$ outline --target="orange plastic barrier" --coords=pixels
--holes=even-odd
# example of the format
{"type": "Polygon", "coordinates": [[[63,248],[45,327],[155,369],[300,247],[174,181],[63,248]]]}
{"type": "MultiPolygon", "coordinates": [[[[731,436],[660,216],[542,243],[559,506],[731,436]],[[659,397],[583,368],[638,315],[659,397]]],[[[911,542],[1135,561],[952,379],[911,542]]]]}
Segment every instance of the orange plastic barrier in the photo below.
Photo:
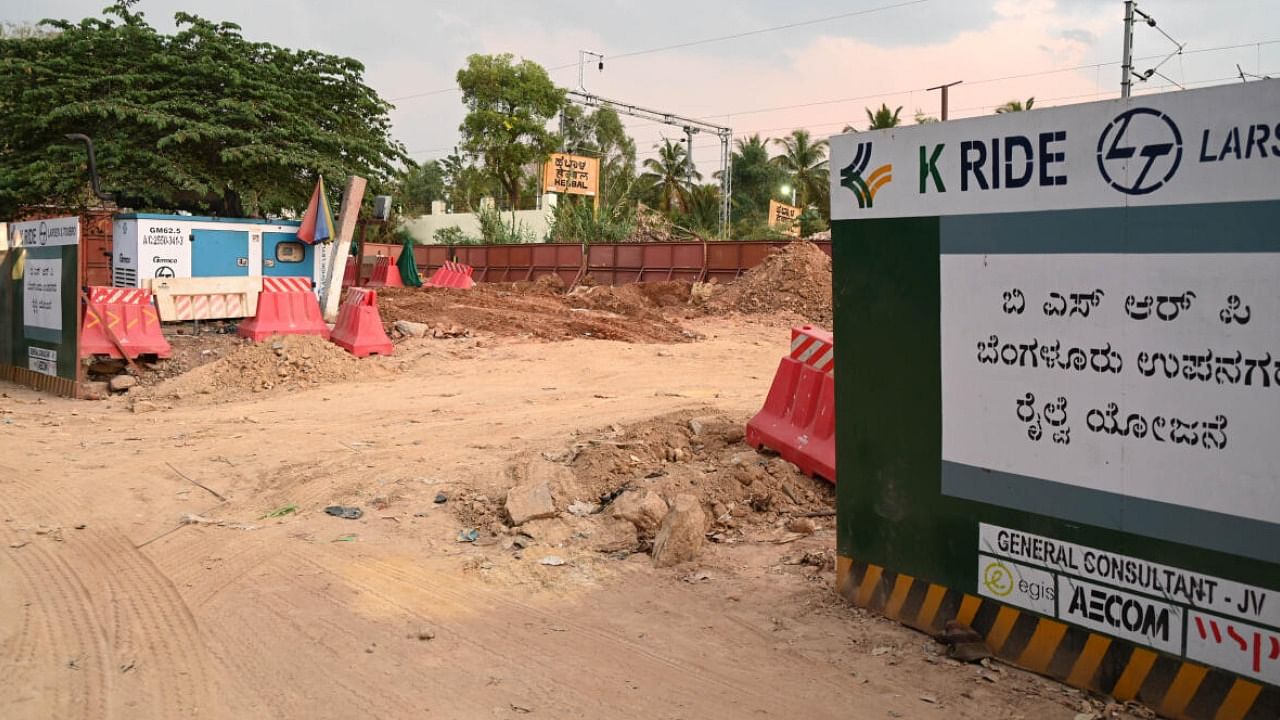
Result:
{"type": "Polygon", "coordinates": [[[835,452],[834,357],[832,333],[811,326],[792,328],[791,353],[781,360],[763,408],[746,424],[746,443],[757,449],[768,447],[799,467],[805,474],[836,482],[835,452]]]}
{"type": "Polygon", "coordinates": [[[424,284],[439,287],[446,287],[460,289],[470,289],[476,284],[472,277],[474,270],[472,266],[450,261],[446,261],[424,284]]]}
{"type": "Polygon", "coordinates": [[[105,355],[116,358],[134,358],[143,354],[154,354],[161,359],[171,357],[171,347],[162,334],[158,314],[152,304],[152,295],[148,289],[92,286],[88,288],[88,298],[82,323],[79,350],[79,356],[105,355]]]}
{"type": "Polygon", "coordinates": [[[371,289],[354,287],[348,290],[348,295],[339,310],[339,314],[331,336],[331,341],[358,357],[365,357],[372,354],[391,355],[394,348],[384,328],[377,309],[377,292],[371,289]]]}
{"type": "Polygon", "coordinates": [[[237,329],[237,335],[259,342],[273,335],[316,335],[327,339],[331,336],[328,327],[323,320],[317,297],[311,288],[311,280],[303,277],[263,277],[263,287],[258,299],[256,316],[241,321],[237,329]]]}
{"type": "Polygon", "coordinates": [[[376,260],[370,280],[364,286],[374,288],[389,287],[404,287],[400,274],[398,266],[393,263],[391,256],[379,256],[376,260]]]}

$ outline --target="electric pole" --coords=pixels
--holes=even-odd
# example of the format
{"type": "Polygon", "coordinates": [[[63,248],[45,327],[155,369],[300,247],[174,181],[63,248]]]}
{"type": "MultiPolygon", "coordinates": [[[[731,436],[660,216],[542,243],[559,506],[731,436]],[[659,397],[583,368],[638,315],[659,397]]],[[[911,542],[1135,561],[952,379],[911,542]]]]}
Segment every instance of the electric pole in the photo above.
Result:
{"type": "Polygon", "coordinates": [[[1131,94],[1133,68],[1132,63],[1133,28],[1135,4],[1134,0],[1125,0],[1124,4],[1125,8],[1123,37],[1121,98],[1129,98],[1131,94]]]}
{"type": "Polygon", "coordinates": [[[962,83],[962,81],[956,81],[927,89],[927,91],[941,90],[941,113],[940,120],[944,121],[948,120],[949,98],[949,88],[962,83]]]}

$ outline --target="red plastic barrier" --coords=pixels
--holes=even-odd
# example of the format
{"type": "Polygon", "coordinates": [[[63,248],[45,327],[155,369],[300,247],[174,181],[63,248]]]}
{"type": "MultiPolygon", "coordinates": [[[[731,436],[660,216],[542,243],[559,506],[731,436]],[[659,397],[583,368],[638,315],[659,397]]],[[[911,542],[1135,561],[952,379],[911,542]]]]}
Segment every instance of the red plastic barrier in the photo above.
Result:
{"type": "Polygon", "coordinates": [[[474,269],[470,266],[450,261],[446,261],[424,284],[439,287],[445,287],[461,289],[470,289],[476,284],[472,277],[474,269]]]}
{"type": "Polygon", "coordinates": [[[344,289],[353,286],[357,284],[358,267],[357,260],[354,256],[348,256],[346,263],[341,287],[344,289]]]}
{"type": "Polygon", "coordinates": [[[339,315],[331,336],[331,341],[358,357],[365,357],[372,354],[391,355],[393,351],[393,345],[385,331],[377,309],[377,295],[375,290],[364,288],[351,288],[339,311],[339,315]]]}
{"type": "Polygon", "coordinates": [[[834,429],[835,424],[833,339],[831,333],[809,326],[792,329],[792,352],[781,360],[763,408],[746,424],[746,443],[756,448],[769,447],[800,468],[805,474],[836,482],[834,429]]]}
{"type": "Polygon", "coordinates": [[[328,327],[323,320],[317,297],[311,288],[311,282],[308,278],[296,277],[277,278],[269,277],[263,279],[263,291],[259,294],[256,316],[241,321],[236,333],[255,342],[260,342],[274,335],[316,335],[327,339],[331,336],[328,327]]]}
{"type": "Polygon", "coordinates": [[[154,354],[161,359],[171,357],[171,347],[162,335],[159,317],[152,303],[151,292],[146,289],[93,286],[89,288],[88,299],[83,317],[79,347],[79,356],[105,355],[116,358],[135,358],[142,354],[154,354]]]}
{"type": "Polygon", "coordinates": [[[391,256],[379,256],[376,260],[372,274],[369,281],[365,283],[365,287],[375,288],[388,287],[404,287],[399,271],[398,266],[393,263],[391,256]]]}

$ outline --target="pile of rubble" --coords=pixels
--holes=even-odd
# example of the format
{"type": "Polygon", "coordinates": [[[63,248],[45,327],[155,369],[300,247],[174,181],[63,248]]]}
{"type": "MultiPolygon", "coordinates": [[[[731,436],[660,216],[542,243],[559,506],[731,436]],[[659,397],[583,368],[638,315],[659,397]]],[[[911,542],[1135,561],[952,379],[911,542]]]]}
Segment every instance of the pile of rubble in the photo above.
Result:
{"type": "Polygon", "coordinates": [[[464,524],[500,536],[505,547],[517,552],[530,545],[575,546],[594,552],[626,554],[649,551],[654,566],[665,567],[695,558],[706,541],[729,543],[766,538],[782,542],[813,533],[834,505],[834,488],[826,482],[806,477],[783,459],[760,454],[744,445],[742,425],[719,412],[683,411],[624,428],[616,426],[578,441],[561,451],[518,456],[508,469],[511,486],[504,499],[474,496],[454,505],[454,512],[464,524]]]}
{"type": "Polygon", "coordinates": [[[809,242],[797,241],[789,244],[782,250],[774,252],[759,265],[745,273],[707,303],[708,309],[714,312],[738,312],[750,314],[772,314],[780,312],[791,312],[806,321],[830,328],[832,318],[832,260],[817,246],[809,242]]]}

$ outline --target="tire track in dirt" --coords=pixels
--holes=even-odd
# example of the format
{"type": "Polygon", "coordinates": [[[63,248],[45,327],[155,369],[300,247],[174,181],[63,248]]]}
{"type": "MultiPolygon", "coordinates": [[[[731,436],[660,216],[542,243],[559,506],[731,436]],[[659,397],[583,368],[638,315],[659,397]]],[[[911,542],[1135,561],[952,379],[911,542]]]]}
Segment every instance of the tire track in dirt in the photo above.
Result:
{"type": "MultiPolygon", "coordinates": [[[[197,624],[171,582],[114,527],[96,524],[92,527],[65,531],[58,549],[61,563],[42,568],[41,580],[61,581],[81,589],[74,602],[80,613],[68,612],[77,633],[91,633],[98,642],[96,667],[107,677],[104,706],[90,717],[133,716],[149,708],[153,717],[193,717],[209,709],[206,681],[207,664],[197,624]],[[124,675],[136,671],[132,679],[124,675]]],[[[19,482],[25,506],[48,517],[74,513],[78,509],[61,494],[55,498],[47,488],[19,482]]]]}
{"type": "MultiPolygon", "coordinates": [[[[110,656],[100,620],[94,613],[90,594],[60,555],[64,547],[49,548],[54,541],[46,536],[27,537],[27,545],[12,550],[11,558],[20,578],[8,584],[30,599],[29,611],[24,620],[24,642],[27,673],[11,665],[3,670],[3,676],[16,687],[31,687],[38,707],[6,706],[6,699],[0,696],[0,716],[8,718],[82,718],[89,720],[108,717],[107,696],[111,686],[108,671],[110,656]],[[51,677],[58,679],[44,685],[31,686],[32,677],[51,677]]],[[[15,505],[0,498],[0,512],[9,517],[22,517],[15,505]]],[[[20,538],[16,532],[8,531],[1,540],[6,545],[20,538]]]]}

